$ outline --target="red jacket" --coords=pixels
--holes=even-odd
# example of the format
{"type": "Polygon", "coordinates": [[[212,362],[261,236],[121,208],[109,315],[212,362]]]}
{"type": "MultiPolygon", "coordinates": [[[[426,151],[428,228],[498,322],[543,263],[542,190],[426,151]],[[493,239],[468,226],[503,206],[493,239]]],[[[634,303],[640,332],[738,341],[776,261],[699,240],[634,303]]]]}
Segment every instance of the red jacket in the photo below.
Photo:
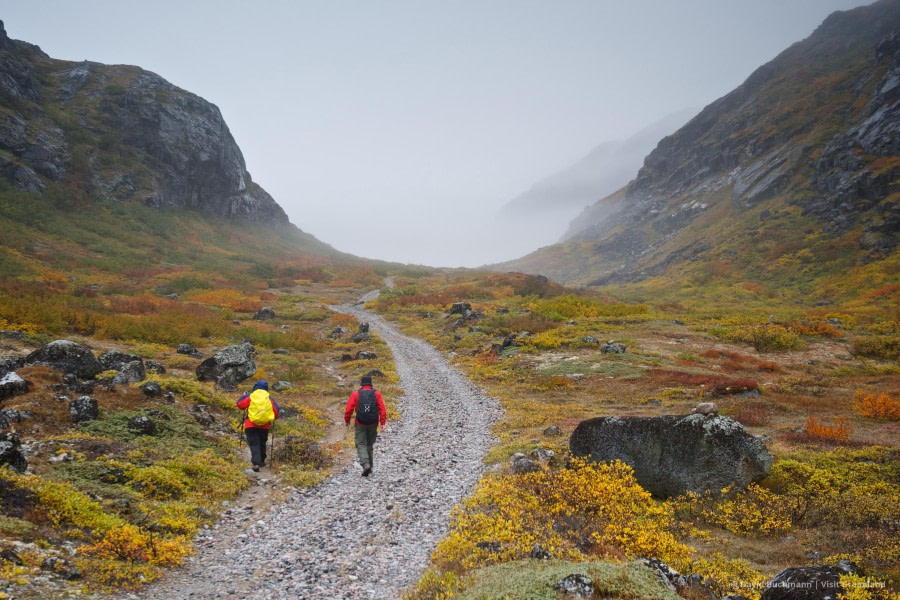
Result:
{"type": "MultiPolygon", "coordinates": [[[[236,404],[237,407],[242,410],[247,410],[251,401],[250,394],[246,393],[239,398],[236,404]]],[[[249,418],[246,418],[244,424],[244,428],[258,428],[269,429],[270,425],[269,423],[262,425],[257,425],[251,422],[249,418]]],[[[280,409],[276,402],[270,395],[269,399],[272,403],[275,419],[279,418],[280,409]]]]}
{"type": "MultiPolygon", "coordinates": [[[[345,424],[349,425],[351,418],[355,411],[358,404],[359,394],[359,390],[355,390],[349,397],[346,405],[344,418],[345,424]]],[[[380,424],[382,428],[386,425],[386,411],[382,395],[376,389],[375,395],[380,417],[380,424]]],[[[364,425],[355,420],[355,425],[370,426],[376,427],[378,424],[368,425],[364,425]]],[[[372,386],[367,385],[359,389],[373,389],[372,386]]]]}

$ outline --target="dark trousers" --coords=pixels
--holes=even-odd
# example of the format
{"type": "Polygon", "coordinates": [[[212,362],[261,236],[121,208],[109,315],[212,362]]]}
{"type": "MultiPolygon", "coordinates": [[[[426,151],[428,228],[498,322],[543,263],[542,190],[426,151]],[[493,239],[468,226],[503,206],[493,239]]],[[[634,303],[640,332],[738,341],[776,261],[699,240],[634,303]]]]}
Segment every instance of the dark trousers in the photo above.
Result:
{"type": "Polygon", "coordinates": [[[253,465],[260,466],[264,464],[267,456],[266,451],[266,447],[269,430],[264,428],[252,427],[245,428],[246,439],[251,452],[251,461],[253,465]]]}
{"type": "Polygon", "coordinates": [[[363,468],[374,466],[374,445],[377,439],[377,425],[366,426],[362,425],[355,425],[355,444],[360,464],[363,468]]]}

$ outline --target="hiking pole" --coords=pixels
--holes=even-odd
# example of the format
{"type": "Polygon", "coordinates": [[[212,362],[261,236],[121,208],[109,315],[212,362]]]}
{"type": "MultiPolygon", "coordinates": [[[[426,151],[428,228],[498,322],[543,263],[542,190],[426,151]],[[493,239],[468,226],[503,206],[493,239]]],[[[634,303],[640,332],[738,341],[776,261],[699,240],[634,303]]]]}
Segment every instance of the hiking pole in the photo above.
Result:
{"type": "Polygon", "coordinates": [[[272,420],[271,427],[272,438],[271,440],[270,459],[269,464],[270,462],[270,468],[274,470],[274,452],[275,430],[276,423],[272,420]]]}
{"type": "Polygon", "coordinates": [[[246,418],[246,411],[243,411],[240,423],[239,438],[239,452],[242,452],[242,448],[244,436],[244,430],[246,418]]]}

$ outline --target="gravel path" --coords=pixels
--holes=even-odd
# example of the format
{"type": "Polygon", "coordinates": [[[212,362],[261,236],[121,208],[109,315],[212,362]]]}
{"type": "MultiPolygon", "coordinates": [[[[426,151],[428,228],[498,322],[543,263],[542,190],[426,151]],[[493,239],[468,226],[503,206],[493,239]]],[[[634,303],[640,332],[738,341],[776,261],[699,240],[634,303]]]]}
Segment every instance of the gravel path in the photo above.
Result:
{"type": "Polygon", "coordinates": [[[497,404],[457,372],[428,343],[401,335],[379,317],[352,305],[336,308],[370,323],[371,330],[384,338],[393,353],[404,394],[400,401],[401,421],[392,423],[376,442],[374,472],[370,478],[362,478],[355,464],[332,476],[318,488],[299,491],[264,514],[257,514],[250,505],[230,507],[220,523],[197,540],[198,553],[182,568],[149,587],[140,598],[198,598],[398,598],[424,571],[437,541],[446,534],[450,509],[471,491],[482,473],[482,458],[493,442],[489,429],[500,413],[497,404]]]}

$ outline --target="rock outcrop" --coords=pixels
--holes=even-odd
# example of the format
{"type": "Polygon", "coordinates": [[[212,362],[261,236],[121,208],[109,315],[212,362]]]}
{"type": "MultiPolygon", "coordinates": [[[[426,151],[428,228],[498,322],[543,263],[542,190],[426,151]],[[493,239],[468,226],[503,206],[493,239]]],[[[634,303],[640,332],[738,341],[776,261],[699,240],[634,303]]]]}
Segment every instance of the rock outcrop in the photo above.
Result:
{"type": "Polygon", "coordinates": [[[257,353],[251,343],[247,342],[242,344],[223,348],[210,357],[199,364],[195,370],[197,378],[202,381],[215,381],[217,385],[227,391],[235,391],[237,383],[252,376],[256,373],[257,367],[252,357],[257,353]]]}
{"type": "Polygon", "coordinates": [[[0,176],[21,190],[41,194],[49,182],[84,181],[95,193],[113,200],[134,200],[156,208],[187,209],[270,224],[288,224],[288,218],[280,206],[250,178],[242,154],[216,105],[175,86],[155,74],[136,67],[85,62],[77,63],[52,59],[35,45],[9,39],[0,21],[0,91],[8,100],[0,124],[0,176]],[[60,126],[49,114],[70,114],[72,126],[60,126]],[[76,154],[87,162],[73,159],[76,154]]]}
{"type": "Polygon", "coordinates": [[[82,378],[88,379],[95,377],[104,370],[101,363],[88,347],[69,340],[56,340],[40,347],[26,356],[24,362],[27,365],[41,364],[66,373],[70,373],[82,378]]]}
{"type": "Polygon", "coordinates": [[[570,437],[570,449],[573,456],[585,457],[593,461],[610,461],[619,460],[631,466],[640,485],[659,498],[674,497],[689,491],[697,492],[712,491],[717,493],[728,485],[742,488],[765,477],[771,468],[772,458],[760,440],[748,433],[741,424],[729,418],[696,414],[685,416],[637,417],[602,417],[581,422],[570,437]]]}

